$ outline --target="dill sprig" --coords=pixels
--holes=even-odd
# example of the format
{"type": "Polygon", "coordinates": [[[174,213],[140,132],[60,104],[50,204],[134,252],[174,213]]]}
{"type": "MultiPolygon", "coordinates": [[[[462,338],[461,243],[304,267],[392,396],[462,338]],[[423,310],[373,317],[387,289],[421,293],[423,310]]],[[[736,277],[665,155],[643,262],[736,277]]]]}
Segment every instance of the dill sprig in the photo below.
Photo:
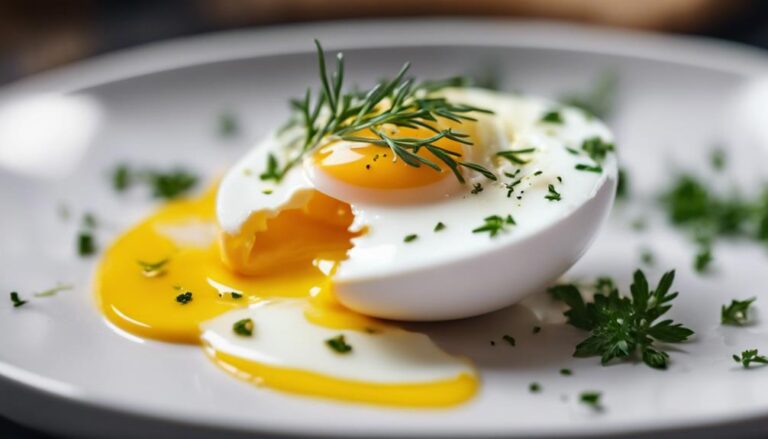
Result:
{"type": "Polygon", "coordinates": [[[279,182],[290,169],[300,162],[304,155],[328,140],[338,139],[350,142],[366,143],[390,149],[394,155],[393,160],[400,159],[409,166],[417,167],[426,166],[440,172],[446,167],[451,170],[458,180],[464,183],[461,167],[476,171],[491,180],[497,180],[495,174],[481,165],[461,160],[461,154],[436,145],[437,141],[444,139],[466,145],[472,145],[468,135],[451,129],[439,129],[434,126],[441,119],[460,123],[477,120],[471,113],[493,113],[489,110],[453,102],[434,94],[440,89],[464,85],[463,78],[418,82],[406,76],[410,67],[406,62],[394,78],[382,81],[366,92],[344,92],[344,56],[339,52],[336,57],[335,69],[332,73],[327,70],[325,53],[319,41],[315,40],[319,65],[320,89],[314,93],[308,88],[303,98],[292,100],[293,116],[281,130],[283,134],[291,128],[299,128],[302,134],[289,140],[285,145],[290,152],[289,157],[281,166],[274,155],[269,155],[266,172],[261,175],[261,179],[279,182]],[[431,134],[423,138],[393,137],[398,128],[424,129],[431,134]],[[437,160],[432,160],[419,154],[423,150],[430,152],[437,160]]]}

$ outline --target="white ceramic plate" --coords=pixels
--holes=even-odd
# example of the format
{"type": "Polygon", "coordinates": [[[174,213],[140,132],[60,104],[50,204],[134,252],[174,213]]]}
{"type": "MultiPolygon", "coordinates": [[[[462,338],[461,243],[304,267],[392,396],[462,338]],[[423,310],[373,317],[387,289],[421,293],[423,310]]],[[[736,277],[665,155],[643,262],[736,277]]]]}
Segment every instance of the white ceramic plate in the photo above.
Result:
{"type": "Polygon", "coordinates": [[[692,248],[684,237],[668,228],[650,208],[654,193],[676,167],[706,169],[708,147],[715,141],[728,145],[729,175],[744,185],[759,179],[767,154],[746,130],[754,113],[734,113],[745,85],[768,72],[768,57],[758,51],[721,43],[539,23],[484,21],[404,21],[343,23],[230,33],[159,44],[100,58],[7,87],[0,96],[0,372],[0,413],[25,424],[57,433],[202,437],[256,433],[345,436],[560,436],[686,432],[695,435],[759,431],[768,427],[768,370],[742,370],[730,359],[733,353],[752,346],[768,350],[768,321],[744,329],[719,326],[719,306],[733,298],[758,296],[757,309],[768,309],[768,260],[765,249],[751,243],[727,243],[716,246],[717,272],[704,278],[691,272],[692,248]],[[88,210],[103,221],[98,238],[103,244],[154,207],[142,196],[118,198],[112,192],[105,175],[119,160],[186,165],[213,178],[286,115],[286,99],[316,80],[312,38],[320,37],[328,49],[345,49],[350,77],[367,84],[411,59],[416,73],[439,77],[468,72],[480,75],[489,64],[503,72],[503,87],[556,97],[562,91],[586,88],[605,68],[618,72],[621,82],[616,115],[609,121],[618,135],[622,159],[632,177],[633,201],[617,210],[591,250],[571,272],[576,278],[612,274],[625,286],[644,246],[657,254],[654,280],[666,269],[677,268],[680,294],[671,316],[696,330],[695,340],[674,350],[669,371],[656,371],[637,363],[601,367],[596,359],[573,359],[571,350],[585,334],[561,324],[557,312],[551,312],[538,324],[533,302],[472,320],[420,326],[449,351],[467,354],[476,360],[483,377],[482,389],[474,400],[456,409],[408,411],[301,398],[257,388],[226,375],[206,359],[199,348],[139,340],[111,329],[95,308],[89,282],[95,261],[76,258],[73,241],[81,212],[88,210]],[[8,291],[17,290],[27,297],[58,282],[73,283],[77,288],[14,310],[7,299],[8,291]],[[216,119],[222,110],[233,110],[244,127],[239,138],[225,141],[216,135],[216,119]],[[583,390],[603,391],[605,410],[596,414],[580,406],[575,397],[583,390]],[[639,212],[650,217],[651,228],[641,235],[628,227],[639,212]],[[516,336],[518,347],[489,346],[504,333],[516,336]],[[73,217],[64,222],[56,212],[61,203],[68,205],[73,217]],[[526,389],[531,381],[541,382],[544,392],[533,395],[526,389]],[[573,368],[572,377],[559,376],[559,368],[573,368]],[[545,327],[539,335],[530,334],[535,323],[545,327]]]}

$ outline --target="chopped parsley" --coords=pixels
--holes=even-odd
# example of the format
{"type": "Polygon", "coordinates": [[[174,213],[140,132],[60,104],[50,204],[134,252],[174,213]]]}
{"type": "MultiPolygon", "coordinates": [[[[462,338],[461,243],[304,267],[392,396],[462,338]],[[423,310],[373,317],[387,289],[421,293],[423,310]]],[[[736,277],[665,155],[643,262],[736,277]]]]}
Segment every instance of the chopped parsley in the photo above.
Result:
{"type": "Polygon", "coordinates": [[[78,254],[82,257],[90,256],[96,253],[97,248],[94,236],[91,231],[83,231],[78,234],[77,239],[77,244],[78,254]]]}
{"type": "Polygon", "coordinates": [[[726,325],[743,326],[749,322],[749,309],[753,303],[758,299],[754,297],[746,300],[732,300],[730,304],[721,306],[721,324],[726,325]]]}
{"type": "Polygon", "coordinates": [[[523,148],[525,149],[510,150],[506,150],[498,151],[495,155],[498,157],[504,158],[514,164],[523,165],[528,163],[530,161],[524,159],[519,156],[525,154],[529,154],[535,152],[535,148],[523,148]]]}
{"type": "Polygon", "coordinates": [[[504,185],[507,190],[508,190],[507,194],[507,198],[510,198],[513,193],[514,193],[515,187],[516,186],[518,185],[523,181],[519,179],[509,183],[505,183],[504,185]]]}
{"type": "Polygon", "coordinates": [[[768,244],[768,187],[764,188],[761,194],[753,198],[745,198],[735,191],[731,191],[728,195],[719,195],[706,181],[688,174],[682,174],[676,178],[672,185],[659,197],[671,223],[689,233],[693,240],[699,244],[698,252],[694,259],[694,268],[698,271],[706,271],[713,259],[711,248],[718,237],[747,238],[768,244]]]}
{"type": "Polygon", "coordinates": [[[704,273],[708,272],[713,261],[711,246],[707,244],[702,244],[694,257],[693,266],[694,270],[698,273],[704,273]]]}
{"type": "Polygon", "coordinates": [[[548,186],[548,194],[544,198],[550,201],[561,201],[562,199],[561,194],[555,189],[554,185],[550,184],[548,186]]]}
{"type": "Polygon", "coordinates": [[[668,354],[660,349],[655,343],[681,343],[695,333],[684,326],[669,319],[655,322],[672,308],[671,302],[679,293],[669,293],[674,279],[674,271],[667,272],[661,278],[655,290],[650,290],[647,279],[641,270],[636,270],[630,287],[631,297],[621,296],[613,281],[607,278],[599,279],[592,302],[585,302],[578,288],[574,285],[560,285],[549,289],[554,297],[564,302],[569,308],[564,314],[571,325],[590,332],[589,337],[577,345],[574,353],[575,357],[600,356],[603,366],[615,359],[624,360],[639,352],[643,361],[652,368],[663,369],[667,367],[668,354]]]}
{"type": "Polygon", "coordinates": [[[508,344],[513,347],[516,346],[516,339],[513,337],[509,335],[505,335],[501,338],[508,344]]]}
{"type": "Polygon", "coordinates": [[[615,148],[613,143],[609,143],[597,136],[585,139],[582,143],[582,150],[594,161],[599,164],[603,163],[608,153],[614,151],[615,148]]]}
{"type": "Polygon", "coordinates": [[[603,169],[601,166],[597,165],[592,165],[579,163],[575,165],[575,169],[581,171],[597,173],[602,173],[603,169]]]}
{"type": "Polygon", "coordinates": [[[198,182],[198,177],[185,169],[179,168],[163,171],[151,168],[139,169],[134,169],[126,164],[121,164],[116,167],[112,175],[113,188],[118,192],[123,192],[139,184],[143,184],[149,187],[154,198],[170,200],[184,195],[194,188],[198,182]]]}
{"type": "Polygon", "coordinates": [[[762,355],[759,355],[757,349],[753,349],[749,350],[746,350],[741,353],[741,355],[734,354],[732,357],[735,362],[741,363],[744,368],[749,368],[753,362],[754,363],[763,365],[768,364],[768,358],[762,355]]]}
{"type": "Polygon", "coordinates": [[[710,154],[710,163],[713,169],[718,172],[724,170],[726,166],[726,160],[725,151],[720,147],[715,147],[710,154]]]}
{"type": "Polygon", "coordinates": [[[507,215],[505,218],[498,215],[492,215],[484,219],[485,224],[472,230],[472,233],[489,233],[490,237],[495,237],[501,232],[505,231],[508,225],[515,225],[516,223],[511,215],[507,215]]]}
{"type": "Polygon", "coordinates": [[[405,243],[409,243],[414,241],[419,238],[417,234],[410,234],[404,237],[404,241],[405,243]]]}
{"type": "Polygon", "coordinates": [[[597,78],[589,89],[578,93],[573,92],[564,94],[560,97],[559,101],[565,104],[579,108],[589,114],[601,118],[609,117],[613,109],[618,88],[618,75],[612,71],[605,71],[597,78]]]}
{"type": "Polygon", "coordinates": [[[539,393],[542,389],[542,388],[540,384],[536,382],[533,382],[529,384],[529,392],[534,393],[539,393]]]}
{"type": "Polygon", "coordinates": [[[435,225],[434,230],[434,232],[438,232],[444,230],[446,227],[445,223],[439,222],[435,225]]]}
{"type": "Polygon", "coordinates": [[[348,354],[353,350],[352,346],[347,343],[343,334],[337,336],[326,340],[326,345],[331,349],[337,353],[342,354],[348,354]]]}
{"type": "Polygon", "coordinates": [[[471,191],[470,190],[471,194],[478,194],[484,190],[484,189],[481,183],[475,183],[471,191]]]}
{"type": "Polygon", "coordinates": [[[193,300],[192,294],[193,295],[191,291],[186,291],[176,296],[176,301],[184,306],[193,300]]]}
{"type": "Polygon", "coordinates": [[[640,254],[640,258],[642,263],[647,266],[653,266],[655,263],[655,257],[652,251],[648,249],[643,249],[640,254]]]}
{"type": "Polygon", "coordinates": [[[20,307],[28,303],[26,300],[22,300],[17,292],[16,293],[15,291],[10,293],[10,299],[12,303],[14,308],[20,307]]]}
{"type": "Polygon", "coordinates": [[[579,400],[580,402],[595,409],[599,409],[601,406],[601,399],[602,395],[600,392],[590,391],[586,391],[579,394],[579,400]]]}
{"type": "Polygon", "coordinates": [[[231,298],[237,300],[242,298],[244,296],[240,293],[236,292],[232,291],[234,292],[230,292],[230,294],[231,298]]]}
{"type": "Polygon", "coordinates": [[[280,170],[280,166],[277,159],[275,155],[271,153],[268,154],[266,170],[260,175],[260,179],[264,181],[273,180],[271,181],[279,182],[282,178],[283,174],[280,170]]]}
{"type": "Polygon", "coordinates": [[[560,111],[554,110],[546,113],[542,116],[541,121],[542,122],[556,124],[561,124],[565,122],[560,111]]]}
{"type": "Polygon", "coordinates": [[[59,284],[54,287],[38,292],[33,295],[36,297],[50,297],[54,296],[60,292],[70,290],[74,288],[72,285],[66,284],[59,284]]]}
{"type": "Polygon", "coordinates": [[[560,375],[566,376],[570,376],[573,374],[571,369],[565,368],[563,368],[559,370],[560,375]]]}
{"type": "Polygon", "coordinates": [[[240,129],[238,120],[234,113],[228,111],[220,114],[218,118],[218,133],[221,137],[226,138],[236,137],[239,133],[240,129]]]}
{"type": "Polygon", "coordinates": [[[153,278],[162,276],[167,273],[167,265],[170,261],[169,257],[155,262],[147,262],[139,260],[138,259],[137,263],[141,269],[144,276],[149,278],[153,278]]]}
{"type": "Polygon", "coordinates": [[[628,173],[625,168],[619,167],[618,172],[618,178],[616,190],[616,199],[624,199],[628,198],[629,194],[629,190],[630,186],[628,173]]]}
{"type": "Polygon", "coordinates": [[[246,318],[237,321],[234,323],[232,328],[234,333],[241,336],[248,337],[253,336],[254,326],[254,321],[250,318],[246,318]]]}

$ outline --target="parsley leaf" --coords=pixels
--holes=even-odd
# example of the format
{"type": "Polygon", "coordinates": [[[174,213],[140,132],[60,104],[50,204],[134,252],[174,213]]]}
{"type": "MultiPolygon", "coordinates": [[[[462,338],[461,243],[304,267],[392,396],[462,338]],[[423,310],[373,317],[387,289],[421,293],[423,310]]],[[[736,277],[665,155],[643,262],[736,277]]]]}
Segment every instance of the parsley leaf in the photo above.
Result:
{"type": "Polygon", "coordinates": [[[434,228],[434,232],[438,232],[443,230],[447,227],[446,226],[443,222],[438,222],[435,226],[434,228]]]}
{"type": "Polygon", "coordinates": [[[246,337],[249,337],[253,335],[254,327],[254,321],[250,318],[247,318],[236,321],[233,325],[233,332],[238,335],[246,337]]]}
{"type": "Polygon", "coordinates": [[[509,335],[505,335],[501,338],[506,342],[511,346],[514,347],[516,346],[516,339],[513,337],[509,335]]]}
{"type": "Polygon", "coordinates": [[[734,354],[732,357],[735,362],[742,364],[744,368],[749,368],[752,363],[763,364],[768,364],[768,357],[758,354],[758,349],[753,349],[749,350],[746,350],[741,353],[741,355],[734,354]]]}
{"type": "Polygon", "coordinates": [[[26,300],[22,300],[17,292],[16,293],[15,291],[10,293],[10,299],[14,307],[15,308],[20,307],[28,303],[26,300]]]}
{"type": "Polygon", "coordinates": [[[410,234],[404,237],[404,241],[405,243],[409,243],[414,241],[419,238],[417,234],[410,234]]]}
{"type": "Polygon", "coordinates": [[[582,143],[582,150],[594,161],[599,164],[603,163],[608,153],[614,151],[615,148],[613,143],[609,143],[597,136],[596,136],[585,139],[582,143]]]}
{"type": "Polygon", "coordinates": [[[721,311],[721,324],[726,325],[742,326],[748,323],[749,319],[748,312],[750,306],[758,299],[755,297],[745,300],[732,300],[728,306],[722,304],[721,311]]]}
{"type": "Polygon", "coordinates": [[[559,111],[549,111],[542,116],[541,121],[542,122],[556,124],[560,124],[564,123],[563,117],[559,111]]]}
{"type": "Polygon", "coordinates": [[[601,406],[601,398],[602,394],[600,392],[588,391],[584,391],[579,396],[579,401],[582,403],[595,409],[599,409],[601,406]]]}
{"type": "Polygon", "coordinates": [[[192,296],[192,292],[188,291],[187,291],[177,295],[176,300],[179,304],[185,305],[192,301],[193,300],[192,296]]]}
{"type": "Polygon", "coordinates": [[[540,384],[536,382],[533,382],[529,384],[529,392],[534,393],[539,393],[542,389],[542,388],[540,384]]]}
{"type": "Polygon", "coordinates": [[[346,354],[352,351],[353,349],[351,345],[347,344],[346,340],[344,335],[341,334],[337,336],[326,340],[326,345],[337,353],[342,354],[346,354]]]}
{"type": "Polygon", "coordinates": [[[656,321],[671,309],[671,302],[679,293],[670,293],[675,271],[665,272],[655,290],[650,290],[647,279],[641,270],[636,270],[630,289],[631,297],[621,296],[611,280],[603,279],[598,281],[596,293],[590,303],[585,302],[578,288],[574,285],[560,285],[549,289],[555,298],[563,301],[569,308],[564,314],[572,326],[589,331],[591,335],[576,346],[574,356],[579,357],[599,356],[603,365],[615,359],[623,360],[639,352],[643,361],[650,367],[663,369],[667,367],[668,354],[655,348],[654,342],[677,343],[687,340],[695,332],[671,320],[656,321]]]}
{"type": "Polygon", "coordinates": [[[163,171],[149,168],[143,169],[134,169],[125,164],[122,164],[117,166],[113,172],[112,179],[114,189],[119,192],[124,192],[134,186],[141,183],[147,185],[150,189],[154,198],[164,199],[168,200],[177,198],[186,194],[197,185],[199,178],[195,175],[185,169],[179,168],[163,171]]]}

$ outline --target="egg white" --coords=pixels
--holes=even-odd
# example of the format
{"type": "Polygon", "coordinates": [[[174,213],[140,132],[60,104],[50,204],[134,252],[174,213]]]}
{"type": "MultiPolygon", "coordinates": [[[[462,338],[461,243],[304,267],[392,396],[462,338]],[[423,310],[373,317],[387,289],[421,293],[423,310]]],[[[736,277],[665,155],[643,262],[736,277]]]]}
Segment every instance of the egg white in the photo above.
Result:
{"type": "MultiPolygon", "coordinates": [[[[615,154],[608,154],[602,174],[575,170],[575,164],[595,164],[584,152],[574,155],[565,148],[580,150],[585,139],[597,136],[607,142],[613,142],[612,134],[602,122],[575,108],[569,108],[541,98],[504,94],[476,89],[451,89],[444,92],[448,99],[493,110],[496,116],[483,118],[479,125],[478,140],[473,147],[473,160],[490,167],[491,158],[498,150],[536,148],[535,152],[524,157],[530,162],[522,167],[504,162],[497,170],[500,181],[492,182],[478,174],[471,176],[464,190],[430,202],[397,204],[378,200],[362,201],[356,195],[345,199],[336,191],[331,195],[351,204],[355,219],[351,229],[355,231],[366,229],[365,233],[353,239],[353,247],[334,275],[334,281],[342,283],[368,278],[380,278],[427,266],[454,261],[530,235],[564,217],[591,198],[606,178],[616,178],[615,154]],[[495,238],[473,232],[489,215],[514,216],[516,224],[495,238]],[[503,172],[514,172],[519,167],[521,182],[509,198],[504,184],[514,180],[503,176],[503,172]],[[551,110],[559,110],[564,120],[562,124],[541,122],[542,115],[551,110]],[[545,198],[551,183],[562,196],[562,201],[550,201],[545,198]],[[483,185],[482,193],[469,193],[475,183],[483,185]],[[433,231],[437,222],[445,223],[445,229],[439,232],[433,231]],[[405,242],[404,237],[411,234],[419,235],[415,241],[405,242]]],[[[283,209],[301,206],[312,190],[319,190],[301,166],[292,167],[280,184],[259,180],[259,175],[264,171],[269,153],[279,155],[284,153],[274,135],[259,144],[230,171],[222,181],[217,202],[218,221],[225,232],[235,233],[253,213],[271,217],[283,209]]]]}

